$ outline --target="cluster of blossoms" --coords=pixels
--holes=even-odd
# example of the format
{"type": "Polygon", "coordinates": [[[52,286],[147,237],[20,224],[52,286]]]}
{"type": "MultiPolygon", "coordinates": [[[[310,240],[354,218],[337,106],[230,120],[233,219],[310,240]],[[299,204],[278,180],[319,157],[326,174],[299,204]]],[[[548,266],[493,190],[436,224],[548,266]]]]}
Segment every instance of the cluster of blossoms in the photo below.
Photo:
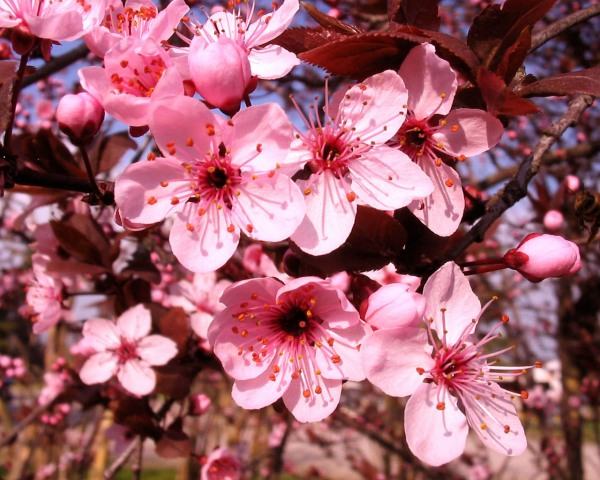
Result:
{"type": "MultiPolygon", "coordinates": [[[[172,253],[190,274],[180,279],[165,266],[151,299],[165,307],[182,309],[204,353],[212,352],[233,381],[232,398],[243,409],[260,409],[281,400],[298,422],[316,422],[330,416],[339,404],[344,382],[367,380],[390,396],[407,397],[404,426],[409,449],[422,461],[438,467],[463,453],[470,428],[487,447],[506,455],[520,455],[528,444],[513,400],[522,395],[501,386],[534,366],[500,367],[495,359],[510,348],[489,352],[488,344],[499,336],[507,316],[478,340],[474,331],[488,304],[482,307],[460,266],[449,261],[430,276],[419,294],[420,278],[400,276],[390,267],[369,275],[383,286],[369,296],[359,309],[349,300],[347,275],[325,279],[314,276],[291,278],[280,272],[256,242],[289,242],[309,256],[327,255],[347,243],[361,206],[391,213],[405,207],[436,236],[449,237],[459,229],[466,204],[457,164],[493,148],[504,134],[501,122],[486,110],[453,107],[459,84],[458,75],[430,43],[414,46],[398,70],[385,70],[330,95],[326,86],[323,109],[316,100],[306,111],[293,99],[304,127],[294,126],[281,106],[271,103],[252,105],[251,96],[260,79],[274,80],[285,76],[300,62],[296,55],[271,42],[288,27],[299,8],[298,0],[286,0],[270,14],[254,12],[254,6],[232,12],[216,10],[202,25],[189,16],[185,0],[174,0],[160,12],[151,0],[56,1],[0,0],[0,28],[11,28],[23,36],[52,41],[82,39],[103,64],[79,69],[79,79],[84,92],[63,97],[55,114],[58,125],[74,145],[83,150],[102,126],[106,113],[128,126],[132,135],[149,132],[157,147],[143,160],[132,163],[115,179],[115,221],[127,231],[143,231],[162,223],[172,253]],[[245,250],[241,263],[249,274],[236,282],[215,273],[233,258],[241,245],[245,250]],[[179,41],[168,43],[175,33],[179,41]]],[[[105,384],[116,376],[120,388],[136,398],[152,394],[157,386],[157,370],[185,354],[174,340],[153,332],[151,308],[139,303],[123,308],[115,321],[99,318],[86,320],[75,352],[86,357],[78,375],[85,385],[105,384]]],[[[532,234],[496,261],[484,261],[486,271],[511,267],[533,282],[574,273],[581,268],[578,247],[559,236],[532,234]]],[[[40,251],[33,256],[33,273],[26,295],[34,333],[43,333],[65,318],[66,283],[48,267],[51,256],[40,251]]],[[[206,460],[201,478],[240,478],[240,464],[226,449],[216,449],[206,460]]],[[[50,405],[73,379],[60,368],[47,374],[40,402],[50,405]]],[[[46,423],[56,425],[70,412],[69,404],[58,404],[43,418],[46,423]]],[[[192,401],[191,412],[201,416],[210,407],[211,399],[199,394],[192,401]]],[[[0,359],[6,377],[18,377],[21,369],[0,359]]]]}

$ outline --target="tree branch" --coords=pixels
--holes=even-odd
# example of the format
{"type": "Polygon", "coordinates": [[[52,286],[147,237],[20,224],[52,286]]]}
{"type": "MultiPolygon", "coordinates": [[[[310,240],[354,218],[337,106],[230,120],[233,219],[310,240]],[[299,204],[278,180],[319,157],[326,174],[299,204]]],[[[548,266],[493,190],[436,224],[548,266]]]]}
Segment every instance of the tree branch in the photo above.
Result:
{"type": "Polygon", "coordinates": [[[509,181],[503,189],[488,201],[485,214],[458,242],[445,256],[448,260],[454,260],[466,250],[472,243],[482,241],[486,231],[505,211],[526,196],[529,182],[537,173],[541,166],[544,155],[564,132],[570,126],[576,122],[584,111],[593,103],[593,97],[585,95],[578,95],[571,100],[567,110],[563,116],[552,124],[540,139],[538,144],[533,153],[522,162],[513,178],[509,181]]]}
{"type": "Polygon", "coordinates": [[[551,24],[539,32],[533,35],[531,45],[530,51],[533,51],[551,39],[559,35],[573,26],[597,15],[600,15],[600,4],[596,4],[582,10],[573,13],[551,24]]]}
{"type": "Polygon", "coordinates": [[[141,448],[142,438],[138,436],[138,437],[131,441],[127,447],[121,454],[110,466],[104,473],[105,480],[111,480],[116,474],[123,466],[128,460],[135,450],[141,448]]]}
{"type": "Polygon", "coordinates": [[[46,78],[55,73],[84,58],[88,55],[89,50],[85,44],[79,46],[62,55],[53,59],[38,69],[33,73],[24,78],[22,85],[22,89],[46,78]]]}

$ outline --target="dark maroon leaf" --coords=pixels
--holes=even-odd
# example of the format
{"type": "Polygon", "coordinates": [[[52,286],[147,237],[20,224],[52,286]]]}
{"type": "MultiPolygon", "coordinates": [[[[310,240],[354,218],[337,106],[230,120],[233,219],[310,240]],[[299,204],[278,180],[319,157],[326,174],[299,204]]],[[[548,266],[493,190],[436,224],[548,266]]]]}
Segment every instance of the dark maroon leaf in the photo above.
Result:
{"type": "Polygon", "coordinates": [[[176,343],[179,351],[182,352],[187,342],[191,335],[190,321],[189,317],[182,308],[176,307],[177,308],[172,308],[158,316],[157,321],[159,332],[164,336],[168,337],[176,343]]]}
{"type": "Polygon", "coordinates": [[[347,24],[318,10],[314,5],[306,2],[302,2],[303,7],[312,18],[324,28],[344,34],[354,34],[361,31],[358,27],[347,24]]]}
{"type": "Polygon", "coordinates": [[[486,69],[481,68],[478,74],[477,82],[480,88],[482,96],[487,106],[488,111],[495,115],[504,115],[508,116],[532,114],[539,111],[538,107],[530,101],[520,97],[511,91],[506,85],[502,78],[486,69]]]}
{"type": "Polygon", "coordinates": [[[495,71],[505,52],[518,42],[525,29],[531,27],[545,15],[557,0],[507,0],[502,7],[498,5],[490,5],[475,19],[468,33],[467,43],[488,69],[495,71]]]}
{"type": "Polygon", "coordinates": [[[388,17],[390,21],[400,24],[404,24],[435,31],[439,30],[440,24],[440,18],[438,13],[439,7],[439,0],[388,0],[388,17]]]}
{"type": "Polygon", "coordinates": [[[198,370],[198,364],[180,364],[176,363],[156,368],[157,380],[156,392],[167,396],[174,399],[182,399],[187,397],[190,393],[192,383],[198,370]]]}
{"type": "Polygon", "coordinates": [[[179,422],[175,426],[171,426],[168,430],[164,431],[156,443],[156,451],[157,455],[163,458],[186,458],[191,454],[192,448],[192,443],[188,435],[184,433],[179,422]]]}
{"type": "Polygon", "coordinates": [[[600,97],[600,66],[596,66],[591,68],[579,71],[562,74],[538,80],[524,86],[518,90],[518,95],[526,97],[562,95],[585,94],[600,97]]]}
{"type": "Polygon", "coordinates": [[[323,67],[332,74],[347,76],[360,80],[387,69],[398,69],[400,65],[413,46],[426,42],[430,42],[434,44],[439,55],[449,61],[453,67],[472,79],[478,64],[477,59],[464,42],[443,33],[419,29],[408,25],[395,25],[389,31],[381,32],[362,33],[346,36],[300,54],[300,58],[315,65],[323,67]]]}
{"type": "Polygon", "coordinates": [[[91,161],[95,172],[98,173],[107,172],[117,164],[128,150],[134,149],[138,146],[129,136],[127,132],[119,132],[112,135],[104,137],[94,145],[90,152],[91,161]]]}
{"type": "Polygon", "coordinates": [[[322,27],[300,27],[287,29],[272,42],[294,53],[298,54],[327,44],[333,41],[347,37],[348,36],[322,27]]]}
{"type": "Polygon", "coordinates": [[[157,438],[161,432],[154,419],[154,414],[148,405],[147,401],[124,395],[111,403],[111,408],[113,409],[115,417],[115,422],[128,428],[134,433],[144,437],[157,438]]]}
{"type": "Polygon", "coordinates": [[[521,66],[522,66],[531,46],[531,27],[526,27],[521,33],[517,40],[505,50],[496,69],[496,73],[503,78],[506,83],[510,83],[521,66]]]}

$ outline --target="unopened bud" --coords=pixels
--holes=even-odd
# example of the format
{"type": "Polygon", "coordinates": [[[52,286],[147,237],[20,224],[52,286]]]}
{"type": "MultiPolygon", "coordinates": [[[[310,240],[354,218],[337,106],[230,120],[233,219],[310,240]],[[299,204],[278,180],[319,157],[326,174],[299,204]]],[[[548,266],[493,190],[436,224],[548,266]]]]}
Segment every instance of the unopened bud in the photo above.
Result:
{"type": "Polygon", "coordinates": [[[84,143],[90,140],[99,130],[104,119],[104,109],[96,99],[86,92],[76,94],[69,94],[64,96],[60,101],[57,108],[56,116],[60,129],[69,136],[74,143],[84,143]]]}

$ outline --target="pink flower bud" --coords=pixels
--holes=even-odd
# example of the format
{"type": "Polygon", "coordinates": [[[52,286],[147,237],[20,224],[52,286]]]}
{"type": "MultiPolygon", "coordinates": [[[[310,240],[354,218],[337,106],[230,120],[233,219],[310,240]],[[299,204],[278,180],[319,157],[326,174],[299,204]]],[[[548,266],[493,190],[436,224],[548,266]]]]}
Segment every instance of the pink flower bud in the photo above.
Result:
{"type": "Polygon", "coordinates": [[[200,416],[204,414],[209,408],[212,402],[210,398],[204,394],[198,394],[191,397],[191,406],[192,414],[200,416]]]}
{"type": "Polygon", "coordinates": [[[505,254],[503,259],[507,266],[518,271],[530,281],[538,282],[546,278],[559,277],[576,273],[581,267],[579,248],[576,244],[560,236],[534,233],[526,236],[516,249],[511,249],[505,254]]]}
{"type": "Polygon", "coordinates": [[[211,43],[207,43],[202,37],[197,36],[193,40],[190,47],[190,53],[188,58],[190,73],[197,90],[207,102],[227,112],[236,112],[250,85],[251,77],[251,70],[247,52],[238,42],[223,36],[211,43]]]}
{"type": "Polygon", "coordinates": [[[86,92],[75,94],[69,94],[64,96],[60,101],[56,112],[56,116],[60,129],[69,136],[71,140],[78,143],[87,141],[97,133],[104,119],[104,109],[96,99],[86,92]]]}
{"type": "Polygon", "coordinates": [[[550,210],[544,215],[543,222],[546,229],[551,232],[557,232],[563,227],[564,223],[564,216],[560,211],[556,210],[550,210]]]}
{"type": "Polygon", "coordinates": [[[573,175],[567,175],[564,180],[567,189],[572,192],[577,192],[575,191],[579,190],[581,184],[580,180],[577,176],[573,175]]]}

